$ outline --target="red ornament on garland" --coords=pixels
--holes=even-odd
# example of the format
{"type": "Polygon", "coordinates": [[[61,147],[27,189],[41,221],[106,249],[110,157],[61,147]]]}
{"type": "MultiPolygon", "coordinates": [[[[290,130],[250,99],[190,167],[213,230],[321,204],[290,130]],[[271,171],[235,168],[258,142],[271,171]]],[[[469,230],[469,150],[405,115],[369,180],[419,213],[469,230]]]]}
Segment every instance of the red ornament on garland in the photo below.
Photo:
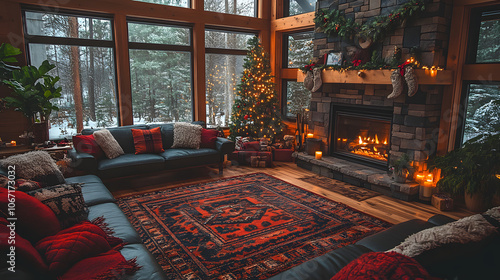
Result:
{"type": "Polygon", "coordinates": [[[245,115],[244,118],[246,120],[250,117],[247,115],[245,115]]]}

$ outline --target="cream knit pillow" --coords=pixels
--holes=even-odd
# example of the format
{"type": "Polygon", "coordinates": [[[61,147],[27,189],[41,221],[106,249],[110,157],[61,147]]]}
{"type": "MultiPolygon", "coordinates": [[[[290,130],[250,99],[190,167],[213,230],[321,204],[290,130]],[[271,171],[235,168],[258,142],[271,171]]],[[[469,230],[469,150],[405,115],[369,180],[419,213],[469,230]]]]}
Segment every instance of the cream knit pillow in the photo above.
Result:
{"type": "Polygon", "coordinates": [[[97,143],[101,148],[109,159],[112,159],[124,154],[124,151],[116,140],[112,135],[109,130],[105,129],[101,129],[103,130],[96,131],[93,133],[95,140],[97,143]]]}
{"type": "Polygon", "coordinates": [[[174,124],[174,139],[173,143],[172,148],[184,148],[199,149],[201,141],[202,126],[183,122],[179,122],[174,124]]]}

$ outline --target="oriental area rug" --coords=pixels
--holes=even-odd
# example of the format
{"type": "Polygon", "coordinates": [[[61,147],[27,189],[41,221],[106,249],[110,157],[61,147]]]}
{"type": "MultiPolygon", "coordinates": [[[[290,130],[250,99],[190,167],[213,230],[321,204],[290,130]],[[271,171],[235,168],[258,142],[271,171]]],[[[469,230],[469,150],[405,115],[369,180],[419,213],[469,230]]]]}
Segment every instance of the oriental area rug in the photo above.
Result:
{"type": "Polygon", "coordinates": [[[173,188],[167,190],[121,198],[117,202],[141,236],[146,246],[155,257],[169,279],[265,279],[330,251],[353,243],[360,239],[388,228],[390,224],[358,211],[340,203],[335,202],[263,173],[255,173],[211,182],[173,188]]]}
{"type": "Polygon", "coordinates": [[[367,199],[381,195],[380,193],[364,188],[351,185],[347,183],[326,177],[317,175],[300,178],[300,180],[310,183],[322,188],[338,193],[342,195],[358,201],[362,201],[367,199]]]}

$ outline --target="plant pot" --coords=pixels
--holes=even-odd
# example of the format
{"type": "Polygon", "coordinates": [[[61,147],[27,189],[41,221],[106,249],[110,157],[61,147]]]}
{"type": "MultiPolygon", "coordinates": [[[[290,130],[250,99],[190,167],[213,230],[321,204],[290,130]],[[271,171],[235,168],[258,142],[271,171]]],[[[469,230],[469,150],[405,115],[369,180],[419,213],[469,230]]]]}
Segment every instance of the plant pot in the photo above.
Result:
{"type": "Polygon", "coordinates": [[[477,193],[472,195],[467,193],[465,193],[465,200],[466,208],[469,210],[473,212],[483,212],[487,210],[488,206],[486,202],[487,201],[482,193],[477,193]]]}
{"type": "Polygon", "coordinates": [[[393,180],[398,183],[405,183],[408,175],[406,174],[398,174],[395,172],[393,172],[393,180]]]}
{"type": "Polygon", "coordinates": [[[42,143],[49,140],[49,133],[48,126],[48,122],[42,122],[40,123],[34,123],[32,127],[34,138],[34,142],[37,143],[42,143]]]}

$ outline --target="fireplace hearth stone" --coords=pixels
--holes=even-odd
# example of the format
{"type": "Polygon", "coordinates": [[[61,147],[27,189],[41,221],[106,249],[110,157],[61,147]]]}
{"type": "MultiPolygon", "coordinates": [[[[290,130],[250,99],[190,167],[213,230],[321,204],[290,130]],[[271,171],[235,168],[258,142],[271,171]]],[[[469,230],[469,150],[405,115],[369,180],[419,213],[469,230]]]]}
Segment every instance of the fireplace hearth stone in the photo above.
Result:
{"type": "Polygon", "coordinates": [[[308,170],[320,175],[348,183],[356,186],[365,188],[379,192],[385,195],[407,201],[412,201],[418,199],[418,184],[409,182],[405,183],[395,183],[387,173],[381,170],[364,165],[353,163],[349,161],[341,159],[335,157],[325,156],[320,160],[316,160],[314,156],[309,155],[297,152],[292,155],[296,160],[297,166],[308,170]]]}

